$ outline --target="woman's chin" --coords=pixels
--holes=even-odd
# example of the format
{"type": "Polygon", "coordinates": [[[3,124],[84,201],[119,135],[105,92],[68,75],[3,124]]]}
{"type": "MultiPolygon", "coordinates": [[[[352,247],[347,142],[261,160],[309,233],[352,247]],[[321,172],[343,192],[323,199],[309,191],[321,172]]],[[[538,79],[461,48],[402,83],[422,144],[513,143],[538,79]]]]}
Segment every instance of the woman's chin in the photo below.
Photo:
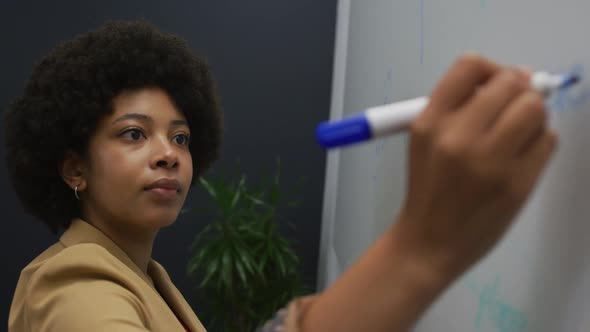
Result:
{"type": "Polygon", "coordinates": [[[178,217],[179,211],[169,211],[165,213],[151,213],[148,215],[146,215],[139,221],[143,224],[154,230],[162,228],[167,227],[173,224],[178,217]]]}

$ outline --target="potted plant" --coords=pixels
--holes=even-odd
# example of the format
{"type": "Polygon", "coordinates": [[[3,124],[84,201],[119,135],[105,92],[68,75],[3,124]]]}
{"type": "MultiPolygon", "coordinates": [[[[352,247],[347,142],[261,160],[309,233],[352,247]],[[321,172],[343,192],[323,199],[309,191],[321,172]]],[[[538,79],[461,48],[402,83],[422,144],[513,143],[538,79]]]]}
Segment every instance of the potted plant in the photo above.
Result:
{"type": "Polygon", "coordinates": [[[201,281],[198,287],[209,303],[212,318],[208,325],[216,331],[252,331],[261,325],[294,297],[307,294],[311,291],[304,286],[298,270],[300,259],[293,249],[290,241],[280,234],[277,221],[277,209],[280,198],[278,171],[271,180],[255,188],[248,186],[244,174],[236,181],[227,181],[222,177],[200,178],[199,182],[213,202],[216,210],[216,216],[213,221],[201,230],[196,236],[192,246],[192,253],[187,266],[188,275],[201,281]]]}

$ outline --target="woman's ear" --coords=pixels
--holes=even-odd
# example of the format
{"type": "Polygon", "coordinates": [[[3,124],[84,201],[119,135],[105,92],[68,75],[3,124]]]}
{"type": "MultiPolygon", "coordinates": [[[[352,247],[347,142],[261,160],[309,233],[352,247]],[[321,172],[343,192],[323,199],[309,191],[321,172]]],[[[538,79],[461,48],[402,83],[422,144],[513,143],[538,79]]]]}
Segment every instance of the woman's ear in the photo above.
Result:
{"type": "Polygon", "coordinates": [[[84,176],[84,168],[83,159],[76,153],[71,151],[67,151],[64,157],[58,166],[59,171],[61,176],[68,186],[73,189],[77,187],[78,192],[84,191],[87,185],[86,180],[84,176]]]}

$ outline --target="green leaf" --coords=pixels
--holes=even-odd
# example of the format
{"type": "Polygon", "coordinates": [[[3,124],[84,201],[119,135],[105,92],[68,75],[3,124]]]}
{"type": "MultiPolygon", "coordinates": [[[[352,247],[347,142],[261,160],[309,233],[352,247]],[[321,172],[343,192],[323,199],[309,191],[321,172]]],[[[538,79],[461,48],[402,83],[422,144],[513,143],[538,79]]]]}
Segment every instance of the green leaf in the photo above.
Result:
{"type": "Polygon", "coordinates": [[[216,199],[217,197],[217,193],[215,189],[204,177],[200,177],[199,180],[200,183],[205,189],[212,198],[216,199]]]}
{"type": "Polygon", "coordinates": [[[257,205],[264,206],[265,206],[268,204],[261,199],[252,194],[248,194],[246,195],[245,195],[249,200],[257,205]]]}
{"type": "MultiPolygon", "coordinates": [[[[234,259],[236,260],[233,260],[235,264],[235,268],[242,283],[245,287],[247,287],[249,279],[247,276],[241,261],[238,259],[234,259]]],[[[237,256],[240,254],[236,251],[233,253],[237,256]]]]}
{"type": "Polygon", "coordinates": [[[231,205],[232,210],[234,208],[235,208],[240,198],[244,187],[245,181],[246,180],[245,176],[242,176],[238,184],[234,193],[231,205]]]}
{"type": "Polygon", "coordinates": [[[233,271],[232,260],[231,255],[229,250],[224,250],[222,254],[222,260],[221,279],[223,282],[223,288],[230,290],[234,290],[234,286],[232,280],[232,275],[233,271]]]}
{"type": "Polygon", "coordinates": [[[286,276],[287,274],[287,269],[282,255],[280,255],[278,251],[274,251],[273,254],[275,262],[278,264],[281,276],[286,276]]]}
{"type": "Polygon", "coordinates": [[[212,205],[216,210],[216,218],[199,232],[191,245],[191,257],[187,264],[187,272],[192,276],[202,275],[202,290],[210,300],[214,316],[217,320],[215,330],[223,331],[252,330],[253,326],[258,326],[289,300],[302,288],[298,275],[299,256],[292,248],[291,241],[281,235],[277,226],[280,219],[278,202],[285,196],[279,185],[280,175],[280,159],[277,158],[277,172],[256,183],[246,183],[246,175],[218,176],[199,179],[200,183],[211,198],[212,205]]]}
{"type": "Polygon", "coordinates": [[[217,260],[212,260],[206,269],[206,273],[199,287],[204,287],[209,283],[212,278],[218,274],[219,261],[217,260]]]}
{"type": "Polygon", "coordinates": [[[270,257],[270,256],[267,250],[265,250],[264,253],[263,253],[258,265],[259,265],[259,270],[263,271],[266,270],[266,264],[267,264],[270,257]]]}
{"type": "Polygon", "coordinates": [[[192,251],[198,250],[198,248],[204,240],[205,242],[205,237],[209,236],[212,230],[213,224],[208,224],[210,225],[205,226],[202,231],[199,232],[196,236],[191,246],[192,251]]]}
{"type": "Polygon", "coordinates": [[[237,256],[239,260],[244,266],[247,271],[248,274],[252,275],[256,275],[257,271],[255,267],[255,262],[250,250],[245,246],[240,244],[240,242],[237,242],[235,248],[237,256]]]}
{"type": "Polygon", "coordinates": [[[205,255],[205,251],[200,251],[197,255],[193,256],[189,261],[188,265],[187,272],[190,275],[194,275],[195,272],[200,268],[203,263],[205,255]]]}

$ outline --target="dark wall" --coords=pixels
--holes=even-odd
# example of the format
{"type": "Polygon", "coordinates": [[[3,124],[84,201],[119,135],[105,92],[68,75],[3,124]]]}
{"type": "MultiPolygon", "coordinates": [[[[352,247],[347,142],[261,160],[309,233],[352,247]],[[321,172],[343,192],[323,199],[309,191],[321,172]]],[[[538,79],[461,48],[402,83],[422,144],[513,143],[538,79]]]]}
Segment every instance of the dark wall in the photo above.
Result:
{"type": "MultiPolygon", "coordinates": [[[[252,181],[274,171],[277,157],[281,160],[281,188],[289,197],[299,201],[299,207],[283,211],[283,218],[296,226],[294,231],[283,227],[296,242],[296,248],[303,260],[302,270],[309,285],[315,286],[325,165],[325,155],[313,140],[314,126],[329,115],[330,90],[336,9],[336,0],[182,1],[40,1],[32,2],[13,2],[0,5],[1,74],[0,107],[4,107],[20,93],[34,63],[58,42],[95,28],[108,19],[146,18],[164,31],[177,34],[188,40],[190,45],[208,58],[218,83],[225,115],[225,136],[221,159],[213,166],[216,172],[235,169],[238,159],[240,168],[252,181]],[[296,190],[300,177],[305,178],[303,186],[296,190]]],[[[4,134],[0,133],[0,152],[3,160],[0,169],[0,189],[3,227],[0,253],[3,264],[0,286],[0,326],[6,326],[9,308],[20,269],[57,239],[41,223],[24,214],[10,186],[4,162],[4,134]]],[[[191,292],[194,285],[185,275],[185,264],[188,258],[190,245],[196,232],[211,220],[194,209],[182,215],[173,226],[161,232],[156,242],[154,257],[164,265],[179,288],[199,314],[201,300],[191,292]]],[[[205,195],[194,187],[186,204],[190,209],[208,205],[205,195]]]]}

